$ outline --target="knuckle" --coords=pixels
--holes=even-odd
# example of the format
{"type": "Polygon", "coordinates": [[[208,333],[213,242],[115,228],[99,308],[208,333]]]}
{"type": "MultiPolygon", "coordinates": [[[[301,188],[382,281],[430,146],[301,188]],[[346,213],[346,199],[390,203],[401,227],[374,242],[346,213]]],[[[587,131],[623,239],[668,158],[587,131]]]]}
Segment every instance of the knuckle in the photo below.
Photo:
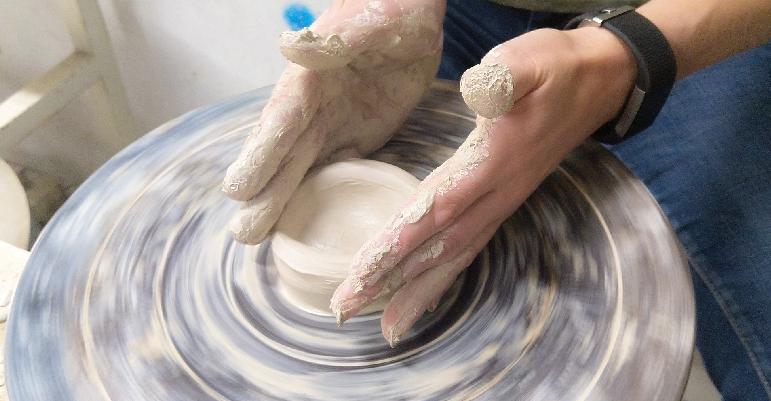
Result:
{"type": "Polygon", "coordinates": [[[435,219],[434,219],[436,227],[442,227],[446,226],[454,220],[459,215],[462,210],[462,205],[461,196],[454,194],[455,191],[451,191],[454,193],[447,193],[434,200],[435,219]]]}
{"type": "Polygon", "coordinates": [[[461,230],[455,230],[445,237],[442,242],[442,251],[440,255],[442,261],[449,261],[456,258],[460,251],[465,247],[464,240],[462,236],[459,232],[461,230]]]}

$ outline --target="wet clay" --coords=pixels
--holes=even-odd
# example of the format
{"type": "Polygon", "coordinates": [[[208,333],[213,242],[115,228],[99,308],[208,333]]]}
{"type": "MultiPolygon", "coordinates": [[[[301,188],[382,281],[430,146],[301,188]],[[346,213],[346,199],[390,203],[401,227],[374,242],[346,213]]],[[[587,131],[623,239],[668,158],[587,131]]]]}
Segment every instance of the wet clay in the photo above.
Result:
{"type": "MultiPolygon", "coordinates": [[[[440,196],[457,187],[462,181],[471,177],[482,161],[489,156],[489,138],[493,120],[478,118],[476,127],[452,156],[428,175],[420,185],[411,205],[407,208],[392,221],[386,234],[376,238],[365,244],[354,259],[355,273],[352,278],[354,293],[360,294],[388,275],[401,276],[401,271],[397,269],[398,257],[398,235],[406,225],[417,223],[432,209],[436,196],[440,196]]],[[[432,257],[437,259],[445,247],[438,244],[443,241],[438,235],[428,240],[420,249],[433,249],[436,254],[432,257]]],[[[339,319],[343,313],[343,300],[333,299],[331,307],[339,319]]],[[[386,280],[386,286],[390,283],[401,283],[401,277],[392,277],[386,280]]]]}
{"type": "Polygon", "coordinates": [[[494,118],[502,115],[510,109],[514,102],[514,78],[509,68],[503,64],[497,63],[482,63],[467,70],[461,78],[460,89],[464,100],[469,107],[480,116],[488,118],[494,118]]]}
{"type": "MultiPolygon", "coordinates": [[[[365,240],[377,234],[414,191],[419,181],[414,176],[392,165],[370,160],[349,160],[328,165],[309,174],[292,197],[277,225],[271,248],[281,284],[299,307],[318,314],[329,315],[329,304],[332,293],[349,273],[352,259],[365,240]]],[[[366,312],[382,309],[385,300],[372,305],[366,312]]]]}
{"type": "Polygon", "coordinates": [[[323,70],[341,67],[351,61],[350,49],[337,34],[333,34],[324,38],[308,29],[305,28],[299,31],[290,31],[282,33],[280,38],[281,46],[280,45],[281,52],[288,60],[296,64],[302,65],[315,70],[323,70]]]}

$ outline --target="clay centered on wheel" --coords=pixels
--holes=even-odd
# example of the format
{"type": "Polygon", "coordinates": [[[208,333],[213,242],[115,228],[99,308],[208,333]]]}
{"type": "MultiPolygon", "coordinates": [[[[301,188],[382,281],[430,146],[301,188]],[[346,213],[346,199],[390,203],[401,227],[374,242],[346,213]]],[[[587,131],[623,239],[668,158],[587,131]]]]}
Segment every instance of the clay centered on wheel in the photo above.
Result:
{"type": "MultiPolygon", "coordinates": [[[[335,289],[347,277],[353,257],[363,243],[387,225],[416,189],[419,180],[409,173],[393,165],[373,160],[352,159],[327,165],[309,173],[290,200],[277,224],[271,243],[271,251],[282,288],[298,307],[319,314],[330,315],[329,301],[335,289]]],[[[362,314],[382,310],[389,297],[385,296],[364,310],[362,314]]]]}

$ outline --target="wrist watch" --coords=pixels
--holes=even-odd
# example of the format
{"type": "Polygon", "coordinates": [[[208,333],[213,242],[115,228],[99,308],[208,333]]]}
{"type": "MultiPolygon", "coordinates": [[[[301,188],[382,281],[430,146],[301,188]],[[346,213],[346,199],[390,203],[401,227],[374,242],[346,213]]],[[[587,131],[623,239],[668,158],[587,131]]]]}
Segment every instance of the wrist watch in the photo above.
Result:
{"type": "Polygon", "coordinates": [[[566,25],[565,29],[572,29],[587,26],[603,27],[609,30],[622,40],[630,49],[637,63],[637,76],[634,88],[630,93],[620,114],[615,118],[602,126],[593,136],[601,142],[612,144],[620,142],[643,130],[652,124],[668,97],[676,76],[676,64],[673,52],[664,35],[651,21],[636,12],[633,7],[625,6],[585,14],[575,18],[566,25]]]}

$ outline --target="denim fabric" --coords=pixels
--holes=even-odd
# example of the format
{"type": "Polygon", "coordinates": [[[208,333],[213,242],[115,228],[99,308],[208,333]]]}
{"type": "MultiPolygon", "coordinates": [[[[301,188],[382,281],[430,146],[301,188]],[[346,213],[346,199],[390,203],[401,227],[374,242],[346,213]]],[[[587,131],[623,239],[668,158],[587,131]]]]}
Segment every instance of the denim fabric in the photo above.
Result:
{"type": "MultiPolygon", "coordinates": [[[[697,346],[703,355],[708,372],[726,401],[771,400],[771,189],[771,43],[735,56],[678,82],[660,115],[649,129],[610,149],[643,181],[660,204],[687,250],[692,270],[697,304],[697,346]]],[[[484,1],[450,0],[444,29],[445,35],[444,53],[438,76],[455,80],[495,45],[530,30],[545,27],[560,27],[571,15],[532,12],[504,7],[484,1]]]]}
{"type": "Polygon", "coordinates": [[[767,400],[771,399],[771,277],[771,44],[734,57],[695,74],[678,83],[659,117],[649,129],[611,149],[644,181],[671,221],[690,258],[697,302],[697,347],[702,351],[708,371],[726,400],[767,400]]]}
{"type": "Polygon", "coordinates": [[[559,27],[565,25],[573,15],[529,11],[503,6],[483,0],[448,0],[447,11],[444,23],[444,40],[443,55],[438,74],[439,78],[458,80],[465,70],[478,63],[485,54],[496,45],[530,30],[548,27],[559,27]]]}

